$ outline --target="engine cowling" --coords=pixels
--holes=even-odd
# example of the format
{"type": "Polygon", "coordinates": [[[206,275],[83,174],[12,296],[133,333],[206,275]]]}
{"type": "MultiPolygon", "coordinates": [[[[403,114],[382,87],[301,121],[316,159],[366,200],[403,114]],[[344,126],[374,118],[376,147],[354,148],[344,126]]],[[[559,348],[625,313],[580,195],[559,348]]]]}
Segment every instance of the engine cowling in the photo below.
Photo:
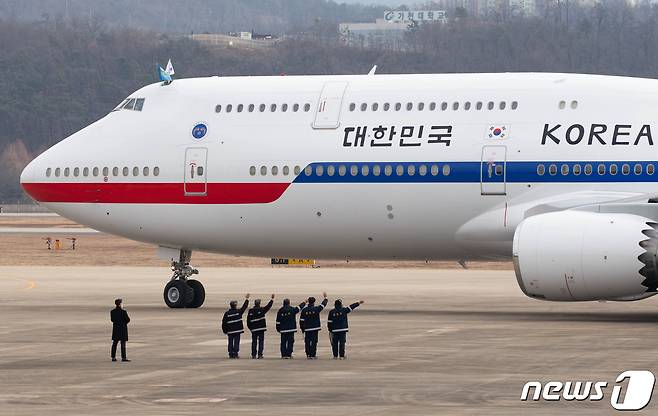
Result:
{"type": "Polygon", "coordinates": [[[515,231],[513,246],[514,263],[517,280],[522,291],[529,297],[554,301],[577,301],[610,300],[626,301],[643,299],[655,295],[658,284],[658,270],[656,264],[658,245],[658,223],[643,217],[630,214],[600,213],[580,211],[562,211],[534,216],[524,220],[515,231]]]}

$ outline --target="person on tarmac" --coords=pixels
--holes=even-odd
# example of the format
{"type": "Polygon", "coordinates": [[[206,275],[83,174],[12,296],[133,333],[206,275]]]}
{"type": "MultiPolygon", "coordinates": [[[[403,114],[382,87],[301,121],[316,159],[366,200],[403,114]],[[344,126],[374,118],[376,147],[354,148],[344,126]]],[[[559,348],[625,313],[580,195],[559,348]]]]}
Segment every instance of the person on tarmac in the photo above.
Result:
{"type": "Polygon", "coordinates": [[[320,317],[320,313],[327,305],[328,301],[326,292],[322,292],[324,298],[320,305],[315,305],[316,298],[312,297],[308,297],[308,303],[302,310],[300,314],[300,328],[304,334],[306,355],[308,359],[316,359],[318,339],[318,334],[321,329],[320,317]]]}
{"type": "Polygon", "coordinates": [[[280,346],[281,356],[282,359],[292,359],[295,334],[297,330],[296,316],[305,305],[304,301],[298,306],[292,307],[290,304],[290,300],[286,298],[283,301],[283,306],[278,311],[276,321],[276,329],[281,335],[281,342],[280,346]]]}
{"type": "Polygon", "coordinates": [[[224,313],[222,321],[222,332],[228,336],[228,352],[230,360],[239,358],[240,339],[241,335],[244,331],[244,327],[242,317],[248,306],[250,295],[246,293],[244,303],[240,309],[237,308],[237,301],[234,300],[230,301],[230,309],[224,313]]]}
{"type": "Polygon", "coordinates": [[[126,343],[128,340],[128,324],[130,321],[128,314],[122,307],[122,299],[115,299],[115,308],[111,310],[110,314],[112,325],[113,323],[112,337],[111,358],[113,362],[117,361],[116,356],[117,344],[121,343],[121,355],[123,363],[131,361],[127,359],[126,350],[126,343]]]}
{"type": "Polygon", "coordinates": [[[254,307],[248,311],[247,320],[247,326],[251,332],[252,336],[251,359],[263,359],[264,341],[264,335],[267,330],[266,320],[265,316],[272,306],[275,296],[273,293],[270,300],[265,307],[261,307],[261,299],[254,299],[254,307]]]}
{"type": "Polygon", "coordinates": [[[341,360],[345,359],[345,353],[346,335],[349,329],[348,320],[347,315],[359,306],[365,302],[361,300],[346,307],[343,307],[342,300],[338,299],[335,302],[335,308],[329,312],[327,323],[331,341],[333,356],[334,360],[340,358],[341,360]]]}

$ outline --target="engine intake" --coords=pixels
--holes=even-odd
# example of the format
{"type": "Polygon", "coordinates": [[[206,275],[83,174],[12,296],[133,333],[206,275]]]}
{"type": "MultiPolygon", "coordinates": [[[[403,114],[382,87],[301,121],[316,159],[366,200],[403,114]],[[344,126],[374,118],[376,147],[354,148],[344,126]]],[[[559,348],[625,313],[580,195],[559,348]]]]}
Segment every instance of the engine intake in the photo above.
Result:
{"type": "Polygon", "coordinates": [[[658,224],[644,217],[628,214],[608,214],[580,211],[562,211],[534,216],[526,219],[517,227],[514,237],[513,252],[516,277],[522,291],[529,297],[554,301],[577,301],[610,300],[627,301],[643,299],[655,295],[658,285],[658,269],[656,261],[658,250],[658,224]]]}

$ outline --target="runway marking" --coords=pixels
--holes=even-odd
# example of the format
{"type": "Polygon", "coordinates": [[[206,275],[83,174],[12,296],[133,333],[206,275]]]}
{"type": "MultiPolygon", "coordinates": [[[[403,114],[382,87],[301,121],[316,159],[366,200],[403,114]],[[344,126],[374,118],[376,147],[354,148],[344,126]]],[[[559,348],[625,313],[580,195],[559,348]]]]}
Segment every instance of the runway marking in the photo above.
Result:
{"type": "Polygon", "coordinates": [[[7,404],[35,404],[39,402],[35,402],[43,397],[39,395],[23,394],[2,394],[0,397],[0,403],[7,404]]]}
{"type": "Polygon", "coordinates": [[[130,375],[121,377],[122,380],[135,381],[143,380],[151,378],[155,378],[176,377],[181,374],[184,370],[156,370],[140,373],[130,375]]]}
{"type": "Polygon", "coordinates": [[[459,330],[456,328],[439,328],[435,329],[427,330],[426,333],[439,334],[449,333],[453,332],[457,332],[459,330]]]}
{"type": "Polygon", "coordinates": [[[219,403],[229,400],[225,398],[192,398],[184,399],[168,398],[166,399],[157,399],[152,402],[157,403],[219,403]]]}

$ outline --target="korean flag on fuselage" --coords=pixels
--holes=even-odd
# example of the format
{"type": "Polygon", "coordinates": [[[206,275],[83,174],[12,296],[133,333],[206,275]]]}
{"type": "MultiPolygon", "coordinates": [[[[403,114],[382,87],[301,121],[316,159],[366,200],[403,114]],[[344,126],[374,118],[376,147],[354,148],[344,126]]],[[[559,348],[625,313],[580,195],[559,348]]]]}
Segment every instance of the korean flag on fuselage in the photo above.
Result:
{"type": "Polygon", "coordinates": [[[492,140],[501,140],[508,139],[511,131],[511,126],[507,125],[499,124],[501,125],[492,125],[488,126],[485,132],[485,139],[492,140]]]}

